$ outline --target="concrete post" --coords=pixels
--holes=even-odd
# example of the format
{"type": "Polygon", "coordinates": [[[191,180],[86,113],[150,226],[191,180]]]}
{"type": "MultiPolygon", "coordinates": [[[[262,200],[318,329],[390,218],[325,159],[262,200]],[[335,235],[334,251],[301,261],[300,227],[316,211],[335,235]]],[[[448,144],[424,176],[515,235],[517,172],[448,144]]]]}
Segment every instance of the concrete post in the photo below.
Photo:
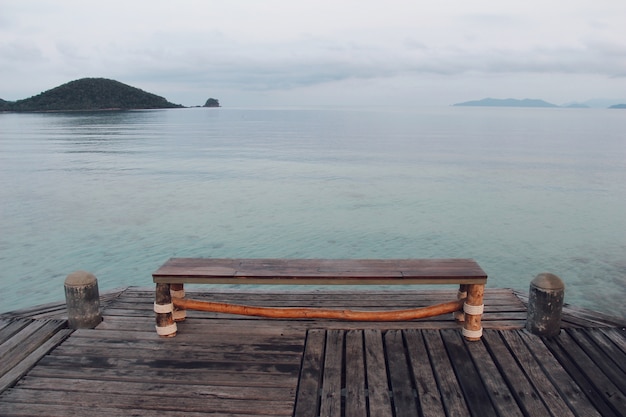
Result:
{"type": "Polygon", "coordinates": [[[84,271],[76,271],[67,276],[64,284],[69,327],[74,329],[85,328],[94,328],[103,320],[100,314],[99,295],[98,286],[96,277],[91,273],[84,271]]]}
{"type": "Polygon", "coordinates": [[[560,332],[561,317],[565,288],[563,281],[556,275],[549,273],[543,273],[536,276],[530,284],[526,329],[535,335],[550,337],[557,336],[560,332]]]}

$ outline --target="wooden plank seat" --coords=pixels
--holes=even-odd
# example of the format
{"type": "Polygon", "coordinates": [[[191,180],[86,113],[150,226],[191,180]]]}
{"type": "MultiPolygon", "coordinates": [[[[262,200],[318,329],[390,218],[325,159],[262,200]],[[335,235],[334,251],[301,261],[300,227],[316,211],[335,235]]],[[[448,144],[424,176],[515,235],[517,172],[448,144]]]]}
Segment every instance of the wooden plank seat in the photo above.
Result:
{"type": "MultiPolygon", "coordinates": [[[[479,340],[482,334],[481,320],[483,309],[483,294],[487,276],[480,266],[472,259],[229,259],[204,258],[171,258],[152,275],[156,287],[155,299],[156,331],[162,337],[174,337],[177,331],[176,321],[185,320],[187,308],[203,309],[200,303],[185,299],[184,284],[245,284],[302,285],[405,285],[428,284],[455,284],[460,286],[455,300],[445,305],[432,306],[428,312],[411,315],[407,309],[402,316],[427,317],[455,311],[456,320],[464,322],[463,335],[469,340],[479,340]]],[[[388,316],[395,316],[394,312],[354,312],[343,310],[343,317],[339,317],[340,311],[322,313],[310,310],[284,311],[290,309],[276,309],[282,316],[300,313],[292,317],[331,317],[340,319],[388,321],[388,316]]],[[[220,303],[206,303],[210,309],[220,307],[219,311],[237,314],[261,315],[266,313],[258,313],[259,308],[245,306],[215,305],[220,303]]]]}

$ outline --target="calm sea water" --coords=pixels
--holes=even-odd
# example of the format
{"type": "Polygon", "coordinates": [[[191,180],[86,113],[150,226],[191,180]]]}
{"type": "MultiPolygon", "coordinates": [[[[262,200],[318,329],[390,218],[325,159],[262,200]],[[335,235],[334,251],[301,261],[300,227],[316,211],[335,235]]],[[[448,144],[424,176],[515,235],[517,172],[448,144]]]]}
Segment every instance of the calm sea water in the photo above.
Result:
{"type": "Polygon", "coordinates": [[[566,282],[566,301],[622,316],[626,315],[626,133],[626,113],[617,110],[470,108],[453,107],[412,109],[185,109],[149,111],[0,115],[0,312],[63,299],[63,281],[70,272],[83,268],[97,275],[101,291],[127,285],[152,286],[151,273],[170,257],[320,257],[339,258],[474,257],[489,275],[489,286],[525,289],[539,272],[553,272],[566,282]]]}

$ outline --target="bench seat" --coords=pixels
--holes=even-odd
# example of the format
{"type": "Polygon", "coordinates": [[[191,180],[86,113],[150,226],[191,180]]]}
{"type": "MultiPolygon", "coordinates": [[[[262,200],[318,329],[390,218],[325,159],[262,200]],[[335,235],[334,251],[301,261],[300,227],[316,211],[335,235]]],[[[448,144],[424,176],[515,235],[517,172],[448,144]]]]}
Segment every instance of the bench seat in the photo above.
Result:
{"type": "Polygon", "coordinates": [[[153,280],[156,285],[155,311],[157,316],[157,332],[162,336],[173,336],[176,332],[175,320],[184,320],[184,313],[174,311],[172,298],[184,298],[183,284],[198,284],[311,285],[405,285],[428,284],[459,284],[458,298],[466,298],[464,310],[457,318],[465,320],[464,335],[470,339],[480,338],[480,319],[482,315],[482,299],[487,276],[480,266],[472,259],[258,259],[204,258],[171,258],[153,273],[153,280]]]}
{"type": "Polygon", "coordinates": [[[470,259],[336,259],[228,259],[204,258],[171,258],[153,274],[154,283],[178,283],[247,284],[274,284],[287,285],[291,284],[316,285],[377,285],[438,284],[485,284],[488,276],[475,261],[470,259]]]}

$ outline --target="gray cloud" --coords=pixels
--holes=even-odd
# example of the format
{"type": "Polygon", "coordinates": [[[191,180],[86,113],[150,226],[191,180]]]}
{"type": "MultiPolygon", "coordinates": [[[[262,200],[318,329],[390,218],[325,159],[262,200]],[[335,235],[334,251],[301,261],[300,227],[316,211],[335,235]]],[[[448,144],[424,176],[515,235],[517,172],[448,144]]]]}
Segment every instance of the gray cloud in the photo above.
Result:
{"type": "Polygon", "coordinates": [[[3,66],[8,65],[16,66],[24,64],[32,64],[44,61],[43,53],[36,43],[26,41],[14,40],[8,42],[0,43],[0,58],[2,56],[3,66]]]}
{"type": "MultiPolygon", "coordinates": [[[[59,4],[41,0],[42,8],[29,1],[16,3],[0,0],[4,13],[0,20],[0,56],[4,78],[0,98],[11,92],[19,99],[78,77],[103,76],[138,85],[161,86],[168,91],[185,93],[193,90],[212,89],[228,92],[278,93],[284,99],[286,92],[328,86],[382,85],[384,80],[408,82],[421,86],[424,79],[447,90],[452,83],[468,91],[492,90],[489,76],[508,77],[508,85],[515,86],[524,78],[529,86],[535,77],[583,76],[605,91],[613,92],[626,72],[626,43],[618,14],[626,8],[616,4],[605,10],[577,5],[561,0],[548,4],[534,0],[513,5],[497,4],[480,0],[471,4],[455,0],[453,5],[433,5],[427,10],[413,2],[401,0],[383,7],[376,2],[316,2],[315,6],[276,2],[265,4],[238,0],[236,4],[227,3],[183,1],[179,8],[164,2],[143,4],[139,0],[127,9],[121,6],[87,5],[78,1],[59,4]]],[[[553,89],[559,93],[579,86],[570,84],[553,89]]]]}
{"type": "Polygon", "coordinates": [[[287,89],[349,79],[365,79],[403,76],[414,74],[460,75],[474,72],[508,74],[544,73],[549,74],[597,74],[604,77],[611,77],[626,72],[626,64],[620,45],[594,43],[577,47],[540,47],[524,50],[493,49],[473,51],[455,47],[441,48],[430,47],[424,42],[410,41],[388,49],[373,46],[318,40],[285,44],[256,44],[251,47],[237,45],[176,50],[167,48],[143,52],[140,59],[127,56],[136,77],[161,75],[181,81],[190,80],[218,83],[224,86],[255,90],[287,89]]]}

